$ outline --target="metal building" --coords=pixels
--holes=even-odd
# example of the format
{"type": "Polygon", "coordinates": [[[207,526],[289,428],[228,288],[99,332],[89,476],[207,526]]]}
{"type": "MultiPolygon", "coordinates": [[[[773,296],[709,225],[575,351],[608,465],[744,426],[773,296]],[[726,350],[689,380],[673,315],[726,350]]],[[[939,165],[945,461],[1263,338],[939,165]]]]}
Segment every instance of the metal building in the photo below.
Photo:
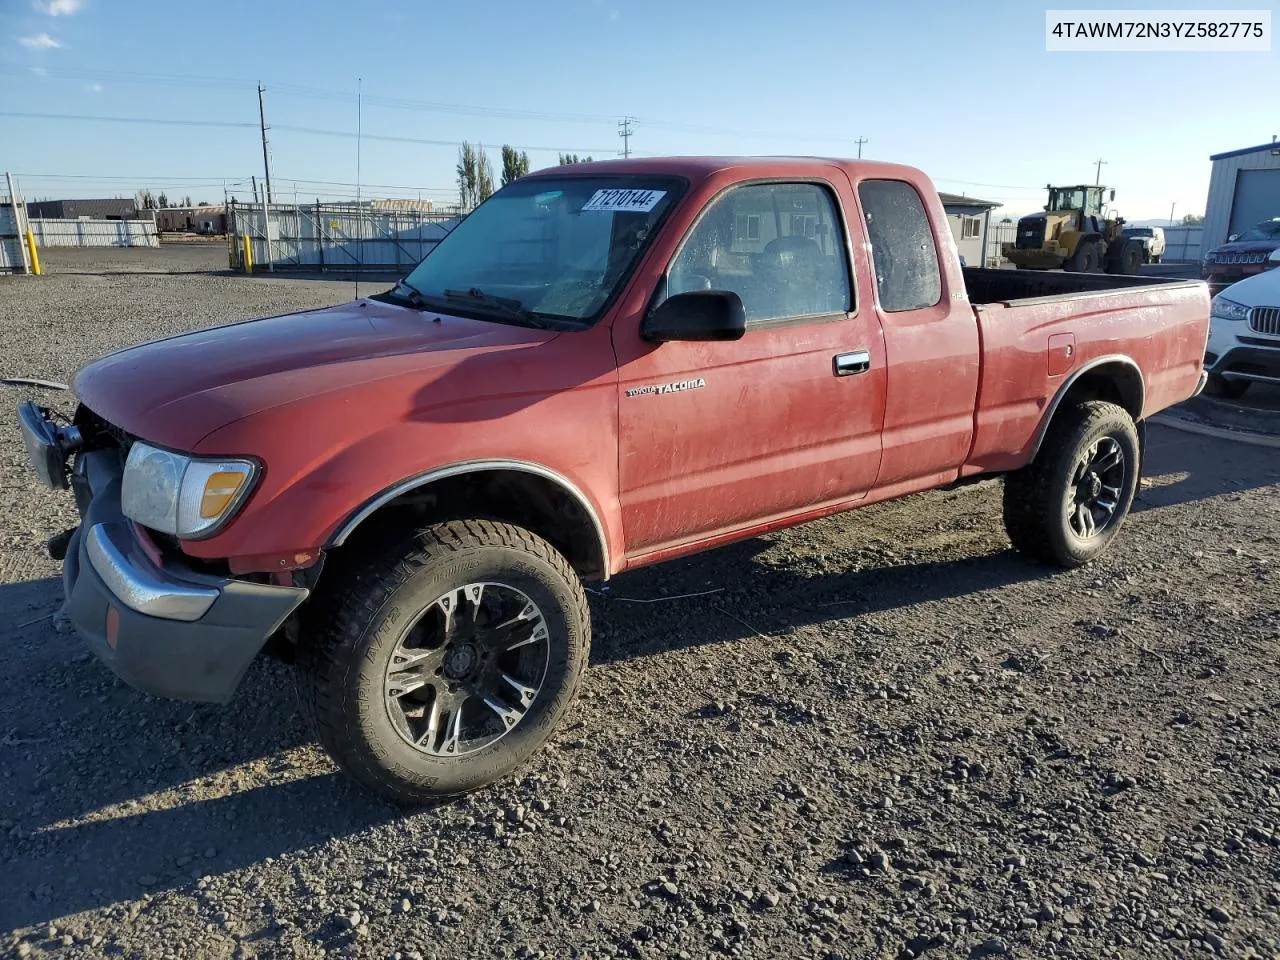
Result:
{"type": "Polygon", "coordinates": [[[1218,154],[1209,157],[1213,164],[1205,214],[1202,249],[1206,250],[1226,241],[1229,235],[1236,234],[1261,221],[1280,217],[1280,143],[1274,142],[1218,154]]]}
{"type": "Polygon", "coordinates": [[[967,265],[977,267],[985,266],[984,258],[987,244],[991,210],[1001,205],[995,202],[940,192],[940,196],[958,251],[967,265]]]}
{"type": "Polygon", "coordinates": [[[27,209],[29,218],[72,219],[84,218],[116,220],[129,219],[138,219],[140,215],[134,199],[114,198],[105,199],[75,199],[28,202],[27,209]]]}

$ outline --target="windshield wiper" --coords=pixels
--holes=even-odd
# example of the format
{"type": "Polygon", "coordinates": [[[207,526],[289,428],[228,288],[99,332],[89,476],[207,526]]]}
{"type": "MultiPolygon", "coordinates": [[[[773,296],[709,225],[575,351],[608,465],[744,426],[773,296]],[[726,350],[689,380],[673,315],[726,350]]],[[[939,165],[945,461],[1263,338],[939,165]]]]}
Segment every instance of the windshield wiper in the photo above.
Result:
{"type": "Polygon", "coordinates": [[[442,294],[446,299],[465,302],[488,309],[538,328],[551,329],[550,325],[545,318],[530,310],[518,299],[498,296],[486,292],[475,286],[467,290],[445,289],[442,294]]]}
{"type": "Polygon", "coordinates": [[[421,310],[431,309],[430,305],[420,291],[402,278],[388,294],[402,300],[406,300],[414,307],[421,310]]]}

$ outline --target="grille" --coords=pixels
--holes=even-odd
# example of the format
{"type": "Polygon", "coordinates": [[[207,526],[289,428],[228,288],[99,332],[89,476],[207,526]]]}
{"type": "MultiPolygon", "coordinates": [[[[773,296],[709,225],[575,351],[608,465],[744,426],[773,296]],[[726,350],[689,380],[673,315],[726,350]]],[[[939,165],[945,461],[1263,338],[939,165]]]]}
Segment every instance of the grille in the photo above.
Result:
{"type": "Polygon", "coordinates": [[[1222,253],[1216,255],[1214,259],[1218,264],[1251,264],[1264,262],[1267,259],[1268,253],[1222,253]]]}
{"type": "Polygon", "coordinates": [[[77,409],[73,422],[80,427],[82,434],[85,438],[87,449],[98,449],[115,446],[121,450],[123,455],[127,455],[135,439],[132,435],[105,420],[82,404],[77,409]]]}
{"type": "Polygon", "coordinates": [[[1254,331],[1272,336],[1280,336],[1280,307],[1264,306],[1251,309],[1249,316],[1249,327],[1254,331]]]}
{"type": "Polygon", "coordinates": [[[1015,245],[1016,249],[1039,249],[1043,244],[1046,220],[1040,219],[1021,221],[1018,225],[1015,245]]]}

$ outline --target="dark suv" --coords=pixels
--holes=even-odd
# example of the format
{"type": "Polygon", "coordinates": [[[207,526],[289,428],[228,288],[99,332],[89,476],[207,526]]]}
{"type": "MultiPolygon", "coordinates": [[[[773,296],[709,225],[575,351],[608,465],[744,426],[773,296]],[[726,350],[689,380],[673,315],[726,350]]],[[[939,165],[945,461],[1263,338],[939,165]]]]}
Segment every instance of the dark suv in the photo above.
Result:
{"type": "Polygon", "coordinates": [[[1221,288],[1280,264],[1280,217],[1258,223],[1241,234],[1229,236],[1228,242],[1212,248],[1202,257],[1201,278],[1209,282],[1215,293],[1221,288]]]}

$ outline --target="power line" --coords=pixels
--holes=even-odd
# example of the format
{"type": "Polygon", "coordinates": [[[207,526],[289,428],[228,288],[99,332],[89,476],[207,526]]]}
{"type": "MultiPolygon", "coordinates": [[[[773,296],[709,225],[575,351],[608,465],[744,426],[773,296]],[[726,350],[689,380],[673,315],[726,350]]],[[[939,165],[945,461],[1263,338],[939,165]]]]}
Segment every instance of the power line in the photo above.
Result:
{"type": "MultiPolygon", "coordinates": [[[[132,117],[5,111],[0,111],[0,116],[30,119],[44,119],[168,125],[195,126],[248,129],[258,128],[259,124],[245,122],[165,119],[146,117],[132,117]]],[[[388,135],[363,134],[364,138],[381,141],[455,147],[461,145],[462,140],[440,140],[388,135]]],[[[290,125],[275,124],[272,129],[315,135],[354,138],[357,134],[353,131],[346,131],[290,125]]],[[[534,151],[599,153],[608,151],[600,147],[585,147],[510,145],[517,149],[534,151]]]]}
{"type": "MultiPolygon", "coordinates": [[[[597,124],[614,121],[616,116],[562,111],[531,110],[450,103],[371,95],[364,95],[366,105],[467,116],[597,124]]],[[[55,78],[107,81],[171,86],[176,85],[225,89],[243,89],[255,85],[250,80],[153,73],[69,70],[47,70],[48,75],[55,78]]],[[[836,136],[814,136],[801,133],[750,131],[648,117],[629,117],[633,123],[638,122],[649,128],[701,135],[808,142],[853,143],[855,138],[836,136]]],[[[355,103],[353,93],[284,83],[272,83],[273,93],[332,102],[355,103]]],[[[0,66],[0,73],[24,74],[24,69],[0,66]]]]}
{"type": "MultiPolygon", "coordinates": [[[[389,135],[376,135],[365,133],[364,139],[381,141],[456,147],[462,144],[462,140],[439,140],[389,135]]],[[[532,151],[596,153],[607,153],[608,149],[600,147],[577,147],[509,144],[513,149],[532,151]]],[[[355,132],[289,125],[275,124],[272,129],[315,135],[344,137],[351,138],[356,136],[355,132]]]]}
{"type": "Polygon", "coordinates": [[[213,127],[226,128],[253,128],[258,125],[250,122],[202,120],[185,120],[165,118],[131,117],[8,111],[0,111],[0,116],[27,119],[49,119],[127,123],[140,123],[160,125],[213,127]]]}

